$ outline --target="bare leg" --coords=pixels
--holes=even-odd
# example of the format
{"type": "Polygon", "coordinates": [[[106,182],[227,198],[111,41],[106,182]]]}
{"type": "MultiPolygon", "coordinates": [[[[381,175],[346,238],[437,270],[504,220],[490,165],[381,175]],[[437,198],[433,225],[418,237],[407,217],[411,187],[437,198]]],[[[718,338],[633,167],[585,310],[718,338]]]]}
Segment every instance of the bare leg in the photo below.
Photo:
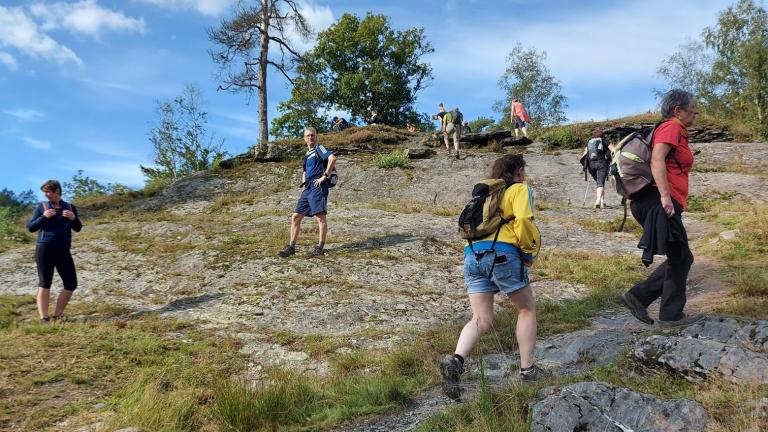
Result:
{"type": "Polygon", "coordinates": [[[525,126],[521,128],[524,136],[527,138],[528,137],[527,132],[527,126],[526,128],[525,126]]]}
{"type": "Polygon", "coordinates": [[[598,205],[598,204],[602,206],[604,202],[604,187],[597,187],[596,190],[596,200],[595,204],[598,205]]]}
{"type": "Polygon", "coordinates": [[[460,134],[456,129],[453,134],[453,138],[455,151],[458,155],[459,150],[459,146],[460,134]]]}
{"type": "Polygon", "coordinates": [[[471,320],[466,324],[460,334],[455,353],[467,358],[471,353],[482,335],[486,333],[492,328],[493,312],[493,305],[494,293],[477,293],[473,294],[469,294],[470,303],[473,316],[471,320]]]}
{"type": "Polygon", "coordinates": [[[64,311],[70,300],[72,296],[74,291],[62,289],[57,299],[56,307],[54,316],[59,317],[63,315],[64,311]]]}
{"type": "Polygon", "coordinates": [[[45,288],[39,287],[37,294],[37,306],[39,314],[40,319],[48,318],[49,316],[50,288],[45,288]]]}
{"type": "Polygon", "coordinates": [[[326,214],[319,214],[315,216],[318,224],[319,238],[320,244],[324,244],[326,239],[327,233],[327,221],[326,214]]]}
{"type": "Polygon", "coordinates": [[[298,213],[294,213],[291,218],[290,239],[290,244],[295,244],[300,231],[300,226],[303,219],[304,215],[298,213]]]}
{"type": "Polygon", "coordinates": [[[518,316],[516,328],[516,336],[520,352],[520,364],[521,368],[527,368],[533,365],[534,361],[534,353],[537,329],[536,310],[532,290],[529,286],[509,294],[508,297],[515,306],[518,311],[518,316]]]}
{"type": "Polygon", "coordinates": [[[519,128],[516,127],[514,131],[515,133],[515,138],[518,138],[519,136],[519,128]]]}

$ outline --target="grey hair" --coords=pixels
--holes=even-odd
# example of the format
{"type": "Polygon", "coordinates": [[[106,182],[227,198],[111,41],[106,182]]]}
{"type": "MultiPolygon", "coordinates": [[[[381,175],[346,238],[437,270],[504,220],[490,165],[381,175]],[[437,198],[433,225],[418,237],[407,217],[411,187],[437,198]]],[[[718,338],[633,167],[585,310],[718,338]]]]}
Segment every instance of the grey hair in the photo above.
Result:
{"type": "Polygon", "coordinates": [[[311,127],[307,127],[303,130],[305,131],[303,132],[310,131],[315,134],[317,134],[317,132],[315,128],[310,126],[311,127]]]}
{"type": "Polygon", "coordinates": [[[687,91],[679,89],[672,89],[663,95],[660,105],[661,116],[666,119],[673,116],[675,107],[687,108],[692,106],[694,102],[694,95],[687,91]]]}

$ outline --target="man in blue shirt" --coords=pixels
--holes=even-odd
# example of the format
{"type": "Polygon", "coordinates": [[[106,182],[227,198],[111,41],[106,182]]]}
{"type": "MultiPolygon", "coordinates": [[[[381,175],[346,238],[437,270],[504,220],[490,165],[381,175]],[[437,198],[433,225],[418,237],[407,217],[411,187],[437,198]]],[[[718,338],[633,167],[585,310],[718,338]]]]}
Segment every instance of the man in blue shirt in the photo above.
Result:
{"type": "Polygon", "coordinates": [[[296,253],[295,247],[302,220],[306,216],[313,217],[318,221],[319,243],[309,253],[313,256],[319,256],[324,254],[324,247],[327,231],[327,201],[330,175],[336,163],[336,156],[322,145],[317,144],[317,134],[315,128],[309,127],[304,130],[304,140],[307,145],[308,149],[304,156],[303,189],[291,219],[290,238],[290,244],[277,254],[281,257],[287,257],[296,253]]]}

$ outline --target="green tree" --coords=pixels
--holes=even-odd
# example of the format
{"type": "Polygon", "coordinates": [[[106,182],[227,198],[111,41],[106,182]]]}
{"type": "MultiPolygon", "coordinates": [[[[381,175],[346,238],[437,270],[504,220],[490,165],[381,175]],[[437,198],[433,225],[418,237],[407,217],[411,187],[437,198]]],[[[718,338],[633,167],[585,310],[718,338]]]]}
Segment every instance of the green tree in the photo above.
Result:
{"type": "Polygon", "coordinates": [[[289,40],[294,31],[306,42],[312,32],[305,18],[300,12],[300,2],[292,0],[255,0],[251,6],[249,1],[238,2],[238,8],[231,19],[222,21],[219,28],[209,30],[209,39],[218,45],[217,49],[209,51],[212,58],[221,67],[219,76],[222,82],[218,89],[236,92],[245,91],[251,96],[255,92],[258,97],[259,123],[259,145],[255,146],[257,152],[265,152],[268,139],[267,96],[267,74],[268,66],[273,66],[292,83],[291,72],[296,59],[300,58],[300,54],[289,40]],[[270,46],[278,48],[279,54],[270,56],[270,46]]]}
{"type": "Polygon", "coordinates": [[[65,182],[62,186],[63,191],[70,199],[74,200],[96,195],[108,195],[112,186],[108,184],[103,184],[96,180],[84,175],[84,170],[78,170],[77,172],[72,178],[70,182],[65,182]]]}
{"type": "Polygon", "coordinates": [[[525,49],[519,42],[506,58],[507,68],[498,83],[506,99],[495,102],[494,109],[502,115],[500,123],[509,120],[512,100],[516,98],[523,103],[530,117],[530,123],[535,127],[547,126],[561,123],[567,120],[564,111],[567,107],[567,99],[562,93],[561,83],[551,73],[549,69],[544,63],[546,59],[546,51],[539,52],[534,48],[525,49]]]}
{"type": "Polygon", "coordinates": [[[305,54],[298,69],[299,75],[292,90],[291,99],[284,104],[283,116],[292,115],[299,123],[308,124],[318,119],[318,113],[334,108],[350,112],[352,122],[369,115],[371,110],[376,110],[381,123],[401,126],[408,122],[416,124],[427,124],[428,120],[423,113],[417,113],[414,107],[418,93],[428,85],[432,78],[432,70],[430,65],[422,61],[423,56],[434,51],[427,39],[423,28],[394,31],[387,16],[368,13],[364,19],[351,14],[344,14],[339,21],[318,35],[317,44],[313,50],[305,54]]]}
{"type": "Polygon", "coordinates": [[[716,26],[706,28],[702,34],[704,43],[716,53],[709,79],[713,95],[722,101],[724,113],[727,117],[742,116],[764,137],[768,139],[768,14],[765,8],[758,6],[751,0],[741,0],[721,13],[716,26]]]}
{"type": "Polygon", "coordinates": [[[150,131],[150,139],[155,151],[155,167],[139,166],[148,181],[165,180],[174,180],[189,174],[210,168],[218,161],[225,157],[226,153],[222,149],[224,140],[215,140],[213,136],[209,136],[207,130],[207,113],[201,109],[200,91],[195,85],[187,85],[184,94],[175,98],[171,101],[157,102],[158,107],[159,121],[150,131]]]}
{"type": "Polygon", "coordinates": [[[739,0],[736,4],[721,12],[716,25],[703,29],[701,40],[689,41],[663,61],[658,71],[671,87],[677,87],[693,92],[697,97],[700,110],[723,119],[744,122],[764,138],[768,139],[768,64],[768,15],[765,8],[757,5],[751,0],[739,0]]]}
{"type": "Polygon", "coordinates": [[[472,131],[477,133],[478,132],[482,132],[484,128],[494,124],[494,120],[490,118],[481,116],[474,120],[469,121],[469,125],[472,131]]]}

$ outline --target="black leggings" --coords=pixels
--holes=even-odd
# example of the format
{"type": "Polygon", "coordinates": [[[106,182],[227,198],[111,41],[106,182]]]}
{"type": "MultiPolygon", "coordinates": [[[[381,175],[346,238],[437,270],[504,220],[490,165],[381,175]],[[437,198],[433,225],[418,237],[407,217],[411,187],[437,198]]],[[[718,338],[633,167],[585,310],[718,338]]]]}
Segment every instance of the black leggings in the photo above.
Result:
{"type": "Polygon", "coordinates": [[[64,290],[74,291],[77,287],[77,278],[75,265],[69,249],[67,248],[60,248],[43,245],[37,245],[35,253],[39,282],[38,287],[49,289],[52,284],[54,268],[62,279],[64,290]]]}

